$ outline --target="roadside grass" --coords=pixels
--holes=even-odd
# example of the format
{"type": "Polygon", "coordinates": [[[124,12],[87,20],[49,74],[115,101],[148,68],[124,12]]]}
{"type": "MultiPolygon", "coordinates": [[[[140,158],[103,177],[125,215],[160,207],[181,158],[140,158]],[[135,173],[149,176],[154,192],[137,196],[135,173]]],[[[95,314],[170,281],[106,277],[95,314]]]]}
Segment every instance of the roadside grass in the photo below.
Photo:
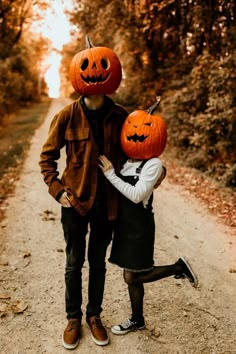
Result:
{"type": "Polygon", "coordinates": [[[35,131],[43,122],[49,108],[51,101],[49,98],[44,98],[41,102],[33,104],[19,110],[14,114],[7,118],[0,127],[0,221],[4,215],[5,206],[3,205],[6,198],[14,192],[15,182],[19,177],[20,171],[35,131]]]}

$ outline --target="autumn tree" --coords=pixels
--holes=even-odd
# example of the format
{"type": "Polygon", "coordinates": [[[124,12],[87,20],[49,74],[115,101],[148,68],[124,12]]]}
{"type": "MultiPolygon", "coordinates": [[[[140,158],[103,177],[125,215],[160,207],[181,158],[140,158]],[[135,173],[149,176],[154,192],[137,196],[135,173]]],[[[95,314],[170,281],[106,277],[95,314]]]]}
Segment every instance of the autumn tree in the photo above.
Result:
{"type": "MultiPolygon", "coordinates": [[[[37,90],[38,76],[38,65],[44,46],[43,39],[39,38],[33,38],[32,34],[29,30],[31,24],[34,19],[33,6],[35,1],[27,0],[0,0],[0,88],[0,116],[2,117],[16,108],[20,103],[31,101],[36,99],[38,94],[37,90]]],[[[39,2],[44,6],[45,2],[39,2]]]]}
{"type": "Polygon", "coordinates": [[[13,48],[20,40],[25,26],[27,26],[29,18],[32,16],[32,1],[26,0],[0,0],[0,58],[3,59],[9,57],[11,52],[13,48]]]}

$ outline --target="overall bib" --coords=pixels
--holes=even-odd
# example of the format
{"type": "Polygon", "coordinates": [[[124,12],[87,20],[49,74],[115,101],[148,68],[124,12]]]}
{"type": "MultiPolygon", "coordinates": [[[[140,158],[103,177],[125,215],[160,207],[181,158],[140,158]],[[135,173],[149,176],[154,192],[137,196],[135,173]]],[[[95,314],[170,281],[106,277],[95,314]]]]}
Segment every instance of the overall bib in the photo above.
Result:
{"type": "MultiPolygon", "coordinates": [[[[121,195],[119,214],[115,228],[113,241],[109,261],[110,262],[130,271],[138,272],[149,271],[153,266],[154,262],[153,257],[154,252],[155,226],[154,215],[152,211],[152,205],[153,193],[149,200],[148,205],[145,209],[142,202],[136,204],[132,202],[127,198],[121,195]]],[[[126,176],[120,175],[119,177],[134,186],[138,181],[141,170],[146,161],[143,161],[140,166],[136,170],[136,175],[132,176],[126,176]]]]}

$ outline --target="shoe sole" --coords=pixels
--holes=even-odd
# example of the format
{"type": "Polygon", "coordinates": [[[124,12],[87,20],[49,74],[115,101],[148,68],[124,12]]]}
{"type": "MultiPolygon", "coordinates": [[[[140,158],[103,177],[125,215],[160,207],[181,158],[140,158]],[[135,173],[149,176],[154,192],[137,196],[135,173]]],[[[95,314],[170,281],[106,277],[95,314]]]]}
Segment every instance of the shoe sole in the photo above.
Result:
{"type": "Polygon", "coordinates": [[[76,348],[79,344],[80,343],[80,339],[79,338],[75,344],[69,344],[65,342],[63,336],[62,337],[62,344],[65,349],[72,350],[76,348]]]}
{"type": "Polygon", "coordinates": [[[101,341],[98,340],[94,337],[88,324],[87,325],[87,326],[89,330],[93,341],[96,345],[100,346],[104,346],[108,344],[109,342],[109,338],[108,336],[107,340],[101,341]]]}
{"type": "Polygon", "coordinates": [[[182,257],[180,258],[188,269],[194,281],[190,280],[192,279],[190,278],[184,273],[187,278],[189,281],[191,285],[192,286],[196,288],[197,288],[198,284],[198,279],[196,275],[192,269],[189,263],[185,257],[182,257]]]}
{"type": "Polygon", "coordinates": [[[123,331],[117,330],[113,327],[111,328],[111,332],[116,335],[124,335],[130,332],[138,330],[142,330],[145,329],[145,326],[142,326],[142,327],[126,330],[121,330],[123,331]]]}

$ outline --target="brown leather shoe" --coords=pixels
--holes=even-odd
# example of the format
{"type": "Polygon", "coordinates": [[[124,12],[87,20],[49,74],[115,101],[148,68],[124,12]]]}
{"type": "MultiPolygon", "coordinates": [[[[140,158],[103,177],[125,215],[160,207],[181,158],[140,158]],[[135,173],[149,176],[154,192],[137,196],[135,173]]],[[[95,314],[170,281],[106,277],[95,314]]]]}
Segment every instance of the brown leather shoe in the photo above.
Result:
{"type": "Polygon", "coordinates": [[[78,345],[80,341],[81,331],[81,321],[78,319],[69,319],[68,322],[67,326],[64,332],[62,339],[62,343],[65,349],[75,349],[78,345]]]}
{"type": "Polygon", "coordinates": [[[101,346],[105,345],[109,343],[109,340],[106,329],[105,328],[102,324],[101,320],[99,316],[93,316],[91,317],[87,317],[86,319],[89,329],[90,329],[92,338],[95,343],[96,344],[101,346]]]}

